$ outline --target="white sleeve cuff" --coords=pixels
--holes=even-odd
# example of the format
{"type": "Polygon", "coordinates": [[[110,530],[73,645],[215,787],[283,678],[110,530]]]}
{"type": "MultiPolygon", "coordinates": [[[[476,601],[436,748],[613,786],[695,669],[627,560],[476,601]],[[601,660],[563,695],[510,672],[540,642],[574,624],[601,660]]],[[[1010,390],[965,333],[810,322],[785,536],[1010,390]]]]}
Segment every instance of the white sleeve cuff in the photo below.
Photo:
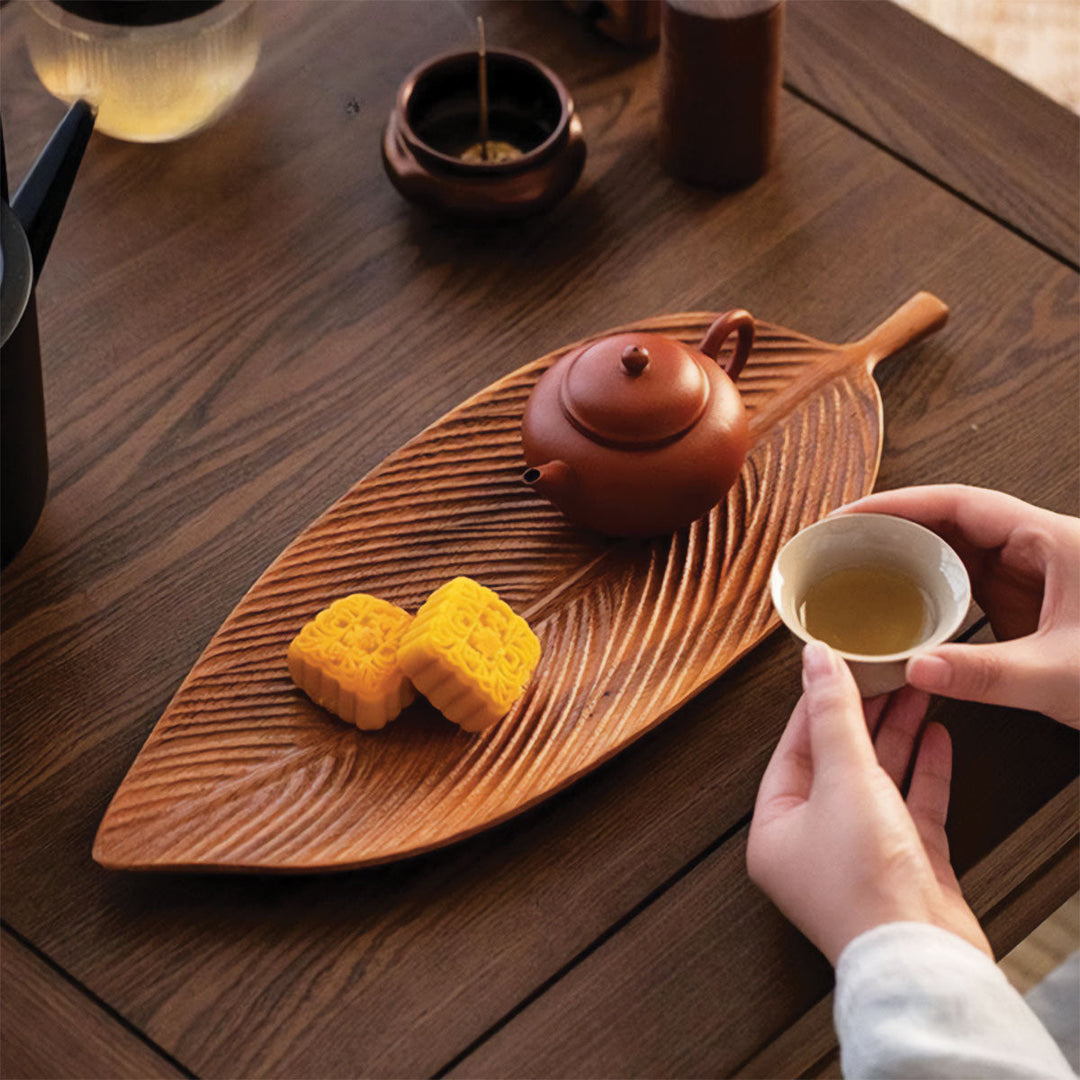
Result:
{"type": "Polygon", "coordinates": [[[858,936],[844,949],[837,963],[834,1020],[841,1048],[841,1064],[845,1078],[865,1078],[1033,1078],[1075,1080],[1075,1076],[1053,1039],[990,958],[962,938],[930,924],[901,922],[882,925],[858,936]]]}

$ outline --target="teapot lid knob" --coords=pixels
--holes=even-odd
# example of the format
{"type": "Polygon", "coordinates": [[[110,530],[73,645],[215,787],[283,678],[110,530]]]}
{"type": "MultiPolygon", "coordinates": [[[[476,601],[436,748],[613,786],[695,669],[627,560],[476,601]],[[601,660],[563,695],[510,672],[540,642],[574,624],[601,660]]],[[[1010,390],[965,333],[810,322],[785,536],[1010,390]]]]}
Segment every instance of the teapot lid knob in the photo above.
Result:
{"type": "Polygon", "coordinates": [[[649,363],[649,354],[646,347],[636,344],[631,344],[624,349],[621,355],[621,361],[624,371],[628,374],[635,377],[641,375],[649,363]]]}

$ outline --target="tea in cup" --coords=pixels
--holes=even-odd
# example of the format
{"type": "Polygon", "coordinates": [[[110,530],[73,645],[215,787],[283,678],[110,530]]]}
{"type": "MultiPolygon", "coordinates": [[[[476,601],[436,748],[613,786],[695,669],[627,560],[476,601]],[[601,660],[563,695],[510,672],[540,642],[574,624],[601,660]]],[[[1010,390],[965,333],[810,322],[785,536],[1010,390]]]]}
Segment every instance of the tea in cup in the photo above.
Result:
{"type": "Polygon", "coordinates": [[[971,604],[970,581],[960,558],[937,534],[908,520],[883,514],[855,513],[830,517],[799,532],[782,548],[772,568],[770,584],[773,602],[784,623],[802,641],[822,640],[844,656],[862,694],[867,697],[898,689],[905,684],[905,662],[913,655],[949,640],[960,628],[971,604]]]}

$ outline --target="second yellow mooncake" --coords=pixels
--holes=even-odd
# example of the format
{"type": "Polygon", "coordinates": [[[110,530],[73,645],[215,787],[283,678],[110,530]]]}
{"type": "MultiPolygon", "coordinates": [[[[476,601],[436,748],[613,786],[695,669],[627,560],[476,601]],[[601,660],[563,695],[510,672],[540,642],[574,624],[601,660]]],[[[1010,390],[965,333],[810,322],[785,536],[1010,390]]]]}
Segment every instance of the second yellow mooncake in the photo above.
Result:
{"type": "Polygon", "coordinates": [[[413,617],[402,609],[388,602],[366,594],[354,594],[336,600],[302,628],[289,647],[287,657],[289,670],[294,682],[314,701],[344,720],[366,730],[380,729],[415,699],[415,691],[396,660],[398,646],[413,617]]]}
{"type": "Polygon", "coordinates": [[[505,715],[527,686],[540,659],[540,643],[528,624],[491,590],[468,578],[459,576],[440,587],[429,597],[403,635],[398,652],[398,661],[415,686],[442,714],[468,731],[479,731],[489,727],[505,715]]]}

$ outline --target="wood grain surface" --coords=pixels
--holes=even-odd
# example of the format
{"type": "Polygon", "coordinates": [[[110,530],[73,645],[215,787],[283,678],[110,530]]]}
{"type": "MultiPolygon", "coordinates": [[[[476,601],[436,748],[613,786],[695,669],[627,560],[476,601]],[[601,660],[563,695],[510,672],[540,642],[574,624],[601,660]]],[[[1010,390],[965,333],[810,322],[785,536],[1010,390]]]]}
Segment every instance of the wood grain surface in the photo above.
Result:
{"type": "MultiPolygon", "coordinates": [[[[337,875],[282,878],[108,873],[90,860],[92,838],[109,800],[182,679],[239,599],[285,545],[371,467],[474,392],[570,340],[653,313],[747,307],[760,317],[832,341],[852,340],[921,287],[940,295],[953,311],[944,331],[877,371],[887,419],[878,487],[951,479],[997,487],[1060,511],[1077,512],[1077,273],[799,96],[783,95],[777,166],[752,189],[719,198],[667,179],[654,161],[655,62],[603,41],[557,4],[275,4],[265,6],[267,38],[259,68],[239,108],[188,142],[146,149],[94,137],[38,290],[53,473],[50,499],[35,537],[2,577],[2,914],[14,930],[194,1074],[224,1076],[427,1076],[460,1065],[621,934],[705,861],[728,869],[712,879],[732,904],[699,942],[701,970],[715,972],[760,1014],[740,1043],[747,1058],[798,1018],[828,982],[820,960],[753,895],[736,853],[720,854],[745,826],[759,776],[797,696],[798,650],[777,633],[661,725],[578,784],[495,830],[415,860],[337,875]],[[530,51],[566,79],[582,112],[590,158],[576,191],[547,218],[492,231],[425,217],[400,200],[382,174],[377,143],[398,81],[419,59],[469,42],[475,13],[484,14],[489,42],[530,51]]],[[[958,753],[951,838],[964,870],[987,858],[1077,773],[1074,734],[1003,709],[959,710],[948,716],[958,753]]],[[[0,7],[0,73],[9,169],[18,178],[64,109],[38,87],[20,44],[21,4],[0,7]]],[[[650,1046],[630,1045],[619,1061],[686,1061],[679,1021],[664,1009],[649,1020],[650,1046]]],[[[697,1005],[694,1035],[712,1047],[744,1011],[697,1005]]],[[[655,1001],[653,970],[618,968],[611,984],[655,1001]]],[[[589,1047],[561,1040],[553,1071],[586,1075],[589,1047]]],[[[669,907],[686,928],[702,908],[669,907]]],[[[1048,896],[1031,878],[1018,893],[1048,896]]]]}
{"type": "MultiPolygon", "coordinates": [[[[633,1076],[800,1075],[828,1053],[831,1018],[817,1002],[831,990],[832,969],[744,877],[746,832],[743,828],[585,959],[536,1002],[531,1003],[453,1070],[451,1076],[633,1076]],[[776,986],[770,1008],[744,994],[740,978],[724,961],[735,933],[757,946],[762,975],[776,986]],[[784,1034],[792,1008],[809,1014],[796,1039],[782,1038],[771,1052],[752,1057],[754,1049],[784,1034]],[[802,973],[799,988],[786,974],[793,965],[802,973]]],[[[1080,804],[1075,780],[1003,842],[995,856],[969,869],[960,879],[966,899],[983,922],[998,956],[1016,944],[1018,929],[1014,883],[1036,873],[1055,873],[1064,846],[1066,863],[1075,867],[1074,829],[1080,804]],[[1001,874],[1001,860],[1007,856],[1012,874],[1001,874]]]]}
{"type": "Polygon", "coordinates": [[[875,0],[818,0],[788,4],[784,77],[787,85],[1002,221],[1076,268],[1080,243],[1080,124],[1075,114],[897,6],[875,0]],[[979,93],[964,92],[977,84],[979,93]]]}
{"type": "MultiPolygon", "coordinates": [[[[361,867],[433,849],[505,820],[582,776],[661,722],[779,625],[769,597],[769,571],[780,548],[799,530],[872,489],[882,451],[882,406],[872,373],[878,362],[944,325],[948,310],[937,298],[921,292],[859,342],[840,348],[761,321],[739,385],[753,440],[747,460],[728,496],[705,517],[667,538],[617,543],[568,524],[554,507],[522,484],[521,416],[541,374],[583,342],[568,345],[500,380],[442,418],[382,463],[298,537],[264,573],[218,631],[170,704],[113,800],[97,835],[93,857],[107,867],[306,870],[361,867]],[[368,592],[413,612],[453,574],[464,574],[494,589],[528,619],[542,642],[542,660],[526,692],[502,722],[480,736],[460,731],[421,700],[387,731],[363,733],[337,722],[295,689],[285,663],[286,646],[304,624],[340,596],[368,592]]],[[[695,347],[718,315],[694,312],[647,320],[611,331],[663,334],[695,347]]]]}
{"type": "Polygon", "coordinates": [[[916,0],[898,0],[901,6],[944,33],[1074,112],[1080,114],[1080,14],[1072,0],[916,0]]]}
{"type": "Polygon", "coordinates": [[[3,990],[3,1006],[0,1010],[0,1074],[8,1080],[55,1080],[62,1077],[80,1077],[86,1080],[143,1080],[188,1076],[36,955],[7,930],[0,930],[0,984],[3,990]]]}
{"type": "Polygon", "coordinates": [[[1020,992],[1025,994],[1059,966],[1080,947],[1080,892],[1074,892],[1064,904],[1017,945],[999,964],[1013,986],[1020,992]]]}

